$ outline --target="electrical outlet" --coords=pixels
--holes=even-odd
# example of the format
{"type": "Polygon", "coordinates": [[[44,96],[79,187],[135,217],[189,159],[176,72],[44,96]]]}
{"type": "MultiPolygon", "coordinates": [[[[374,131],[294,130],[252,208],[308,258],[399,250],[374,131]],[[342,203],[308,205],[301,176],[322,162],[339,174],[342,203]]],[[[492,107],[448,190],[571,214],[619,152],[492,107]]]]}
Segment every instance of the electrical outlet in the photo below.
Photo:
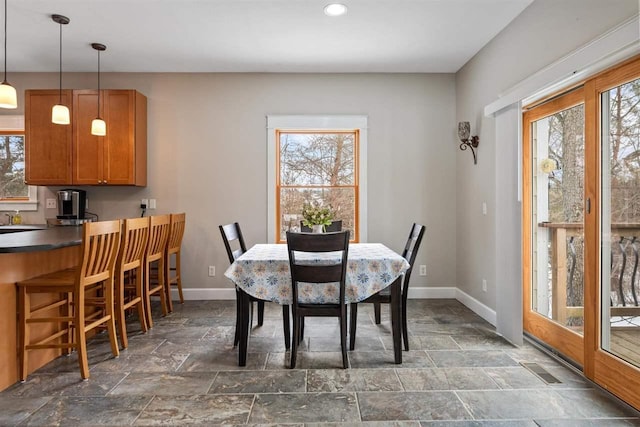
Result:
{"type": "Polygon", "coordinates": [[[426,265],[420,265],[419,268],[419,275],[422,276],[426,276],[427,272],[426,269],[426,265]]]}
{"type": "Polygon", "coordinates": [[[149,206],[149,202],[148,199],[141,199],[141,205],[145,205],[148,209],[149,206]]]}
{"type": "Polygon", "coordinates": [[[484,279],[482,281],[482,291],[487,292],[487,281],[488,280],[484,279]]]}
{"type": "Polygon", "coordinates": [[[47,198],[46,201],[46,208],[51,209],[56,209],[57,207],[57,200],[54,198],[47,198]]]}
{"type": "Polygon", "coordinates": [[[482,204],[482,211],[483,215],[487,215],[487,204],[488,203],[484,202],[482,204]]]}
{"type": "Polygon", "coordinates": [[[208,276],[210,277],[214,277],[216,273],[215,270],[215,266],[209,266],[208,269],[208,276]]]}
{"type": "Polygon", "coordinates": [[[148,204],[149,209],[156,209],[156,199],[149,199],[149,206],[148,204]]]}

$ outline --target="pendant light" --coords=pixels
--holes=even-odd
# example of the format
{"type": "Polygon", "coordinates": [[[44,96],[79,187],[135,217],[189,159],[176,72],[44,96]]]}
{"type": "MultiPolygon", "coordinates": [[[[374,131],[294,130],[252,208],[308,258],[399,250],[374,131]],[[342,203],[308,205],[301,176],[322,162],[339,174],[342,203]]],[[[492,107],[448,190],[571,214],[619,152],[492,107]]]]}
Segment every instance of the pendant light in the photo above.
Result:
{"type": "Polygon", "coordinates": [[[91,132],[92,135],[101,136],[106,136],[106,124],[104,120],[100,117],[100,52],[106,50],[106,46],[102,44],[98,43],[91,43],[93,48],[98,51],[98,96],[97,98],[98,114],[97,118],[92,121],[91,132]]]}
{"type": "Polygon", "coordinates": [[[6,77],[7,75],[7,0],[5,0],[4,3],[4,79],[0,86],[0,108],[13,109],[17,108],[17,96],[16,89],[9,84],[6,77]]]}
{"type": "Polygon", "coordinates": [[[69,23],[70,19],[65,16],[54,14],[52,16],[52,20],[60,25],[60,56],[59,54],[60,61],[59,84],[59,103],[52,108],[52,123],[63,125],[70,125],[70,115],[69,108],[62,104],[62,26],[69,23]]]}

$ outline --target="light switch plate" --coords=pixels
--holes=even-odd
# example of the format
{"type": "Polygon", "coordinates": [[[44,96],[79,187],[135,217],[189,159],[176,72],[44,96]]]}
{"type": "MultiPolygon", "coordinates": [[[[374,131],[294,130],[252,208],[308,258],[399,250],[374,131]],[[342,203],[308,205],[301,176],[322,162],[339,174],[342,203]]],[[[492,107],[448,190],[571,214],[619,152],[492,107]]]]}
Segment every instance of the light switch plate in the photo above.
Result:
{"type": "Polygon", "coordinates": [[[156,199],[149,199],[149,209],[156,209],[156,199]]]}

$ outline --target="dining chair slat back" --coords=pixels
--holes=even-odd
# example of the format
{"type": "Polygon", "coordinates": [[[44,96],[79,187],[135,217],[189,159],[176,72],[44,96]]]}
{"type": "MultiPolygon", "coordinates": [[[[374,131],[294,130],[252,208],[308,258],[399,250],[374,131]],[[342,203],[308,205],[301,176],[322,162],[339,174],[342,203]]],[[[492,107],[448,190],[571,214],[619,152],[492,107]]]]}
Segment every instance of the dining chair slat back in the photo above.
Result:
{"type": "MultiPolygon", "coordinates": [[[[407,308],[407,298],[412,269],[425,232],[426,227],[420,224],[414,223],[411,228],[407,241],[403,250],[402,255],[410,264],[403,277],[401,311],[402,309],[402,332],[405,351],[409,351],[408,333],[407,308]]],[[[391,304],[390,288],[386,288],[361,302],[374,304],[374,316],[376,325],[381,323],[381,304],[391,304]]],[[[357,325],[357,304],[353,303],[350,307],[351,308],[350,331],[350,349],[354,351],[357,325]]]]}
{"type": "Polygon", "coordinates": [[[290,367],[295,368],[297,356],[297,348],[301,341],[305,317],[338,317],[340,324],[340,334],[343,363],[345,369],[349,365],[346,350],[347,319],[345,289],[349,242],[349,231],[330,233],[297,233],[287,232],[287,243],[292,286],[293,308],[293,334],[290,367]],[[334,303],[299,303],[299,283],[335,283],[339,283],[339,299],[334,303]],[[335,262],[323,263],[310,262],[304,254],[326,253],[336,251],[339,255],[335,262]]]}

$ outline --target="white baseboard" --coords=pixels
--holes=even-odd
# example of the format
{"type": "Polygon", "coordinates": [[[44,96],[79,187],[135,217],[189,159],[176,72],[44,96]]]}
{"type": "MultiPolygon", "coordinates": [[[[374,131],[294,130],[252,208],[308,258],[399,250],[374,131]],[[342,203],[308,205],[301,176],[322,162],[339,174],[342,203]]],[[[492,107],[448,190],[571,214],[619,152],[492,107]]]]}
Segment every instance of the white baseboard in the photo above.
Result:
{"type": "MultiPolygon", "coordinates": [[[[456,299],[488,322],[495,326],[496,324],[496,312],[492,309],[454,286],[447,286],[445,287],[427,287],[409,288],[408,299],[456,299]]],[[[183,290],[185,300],[235,300],[235,289],[231,288],[192,288],[183,290]]],[[[178,299],[178,295],[177,290],[172,289],[172,296],[174,300],[178,299]]]]}
{"type": "Polygon", "coordinates": [[[409,299],[451,299],[455,298],[456,294],[456,287],[451,286],[449,287],[409,287],[409,291],[408,296],[409,299]]]}
{"type": "Polygon", "coordinates": [[[456,289],[456,294],[455,299],[463,304],[491,324],[491,325],[496,326],[497,320],[497,316],[496,311],[492,309],[463,291],[457,288],[456,289]]]}
{"type": "MultiPolygon", "coordinates": [[[[236,295],[234,288],[188,288],[190,289],[183,288],[184,300],[236,300],[236,295]]],[[[172,291],[172,296],[173,300],[179,299],[177,290],[174,288],[172,291]]]]}

